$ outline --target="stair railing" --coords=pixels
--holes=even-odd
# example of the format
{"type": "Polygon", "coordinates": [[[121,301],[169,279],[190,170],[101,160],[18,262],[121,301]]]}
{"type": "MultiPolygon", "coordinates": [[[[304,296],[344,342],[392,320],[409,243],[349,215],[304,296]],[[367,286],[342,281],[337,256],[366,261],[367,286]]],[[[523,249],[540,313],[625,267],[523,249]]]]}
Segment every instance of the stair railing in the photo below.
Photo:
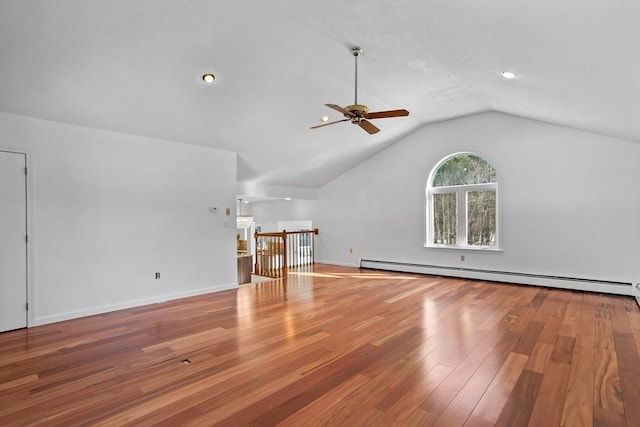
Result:
{"type": "Polygon", "coordinates": [[[282,278],[286,279],[288,268],[310,265],[314,264],[315,260],[314,258],[315,246],[314,236],[318,234],[319,230],[317,228],[313,230],[289,231],[262,233],[254,232],[255,244],[255,260],[253,273],[259,275],[274,278],[282,278]]]}

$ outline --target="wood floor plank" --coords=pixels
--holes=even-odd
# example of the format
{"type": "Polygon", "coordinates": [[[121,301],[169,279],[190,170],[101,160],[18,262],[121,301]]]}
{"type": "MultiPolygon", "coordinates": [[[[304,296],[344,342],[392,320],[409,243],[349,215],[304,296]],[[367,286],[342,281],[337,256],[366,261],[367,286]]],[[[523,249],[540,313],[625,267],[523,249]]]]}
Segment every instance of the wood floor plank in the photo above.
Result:
{"type": "Polygon", "coordinates": [[[523,370],[508,399],[496,423],[496,426],[513,427],[527,426],[544,376],[533,371],[523,370]]]}
{"type": "Polygon", "coordinates": [[[482,427],[492,425],[635,426],[640,415],[640,309],[632,298],[502,283],[398,273],[319,264],[290,272],[289,278],[242,285],[237,289],[180,299],[0,334],[0,426],[224,425],[269,425],[396,426],[462,425],[482,427]]]}
{"type": "Polygon", "coordinates": [[[527,425],[532,427],[539,426],[553,426],[560,425],[561,421],[570,369],[570,365],[562,362],[551,360],[545,371],[537,398],[527,425]]]}
{"type": "Polygon", "coordinates": [[[607,349],[611,350],[615,349],[614,337],[613,332],[613,325],[610,319],[598,318],[595,321],[596,328],[595,329],[595,346],[601,349],[607,349]]]}
{"type": "Polygon", "coordinates": [[[522,354],[526,355],[530,355],[538,339],[538,338],[544,327],[544,324],[540,322],[531,321],[526,327],[523,331],[518,341],[511,351],[522,354]]]}
{"type": "MultiPolygon", "coordinates": [[[[380,401],[381,396],[385,395],[387,390],[392,389],[389,384],[393,382],[395,378],[404,377],[410,372],[414,371],[414,366],[405,359],[400,359],[387,366],[386,370],[380,372],[367,383],[350,394],[333,406],[325,409],[325,413],[320,418],[321,424],[326,425],[343,425],[357,413],[359,408],[366,407],[368,415],[372,415],[371,411],[375,409],[374,413],[381,417],[383,412],[373,407],[374,402],[380,401]]],[[[452,369],[445,366],[447,375],[452,369]]],[[[439,382],[438,380],[432,387],[435,388],[439,382]]]]}
{"type": "MultiPolygon", "coordinates": [[[[414,426],[428,427],[432,426],[435,421],[437,420],[437,416],[421,409],[417,408],[411,412],[403,423],[398,425],[405,427],[416,427],[414,426]]],[[[384,426],[388,426],[388,424],[381,424],[384,426]]],[[[392,425],[395,426],[395,424],[392,425]]]]}
{"type": "Polygon", "coordinates": [[[366,405],[360,407],[351,414],[344,422],[340,424],[336,424],[337,426],[352,427],[367,427],[374,426],[378,425],[378,421],[382,415],[380,411],[376,409],[366,405]]]}
{"type": "MultiPolygon", "coordinates": [[[[465,384],[472,376],[478,368],[487,358],[493,349],[493,345],[497,337],[493,337],[487,341],[483,341],[475,347],[474,351],[468,354],[466,358],[459,363],[448,377],[439,385],[437,389],[420,404],[420,407],[426,411],[439,415],[448,406],[465,384]]],[[[500,365],[493,363],[486,363],[499,369],[500,365]]],[[[507,334],[506,330],[498,334],[500,336],[507,334]]]]}
{"type": "Polygon", "coordinates": [[[624,416],[614,411],[610,411],[606,409],[597,406],[594,410],[594,427],[621,427],[632,426],[635,424],[627,424],[624,416]]]}
{"type": "Polygon", "coordinates": [[[638,305],[637,309],[632,310],[627,312],[628,320],[631,326],[632,334],[636,343],[637,350],[640,354],[640,305],[638,305]]]}
{"type": "Polygon", "coordinates": [[[535,345],[533,350],[527,361],[525,368],[532,371],[544,374],[548,363],[551,359],[552,354],[554,349],[554,346],[541,341],[537,341],[535,345]]]}
{"type": "Polygon", "coordinates": [[[576,339],[572,337],[562,335],[558,335],[551,354],[551,360],[558,363],[570,364],[573,356],[575,343],[576,339]]]}
{"type": "Polygon", "coordinates": [[[640,374],[636,372],[626,371],[622,369],[619,371],[621,380],[622,395],[624,400],[625,416],[628,426],[639,425],[638,421],[640,420],[640,400],[640,374]]]}
{"type": "Polygon", "coordinates": [[[611,350],[595,348],[594,367],[594,406],[619,413],[624,414],[625,410],[623,401],[622,390],[616,353],[611,350]]]}
{"type": "Polygon", "coordinates": [[[473,410],[472,415],[477,418],[492,424],[496,423],[508,398],[512,391],[528,361],[529,357],[525,355],[517,353],[511,353],[496,375],[481,399],[473,410]]]}
{"type": "Polygon", "coordinates": [[[570,371],[567,383],[567,389],[563,407],[561,425],[567,427],[591,426],[593,422],[595,380],[594,377],[594,353],[593,348],[589,347],[576,346],[574,349],[574,354],[572,358],[570,371]]]}
{"type": "Polygon", "coordinates": [[[465,384],[452,400],[439,417],[434,424],[434,426],[444,427],[445,426],[463,426],[480,400],[494,378],[498,370],[497,367],[489,364],[481,364],[471,377],[465,384]]]}
{"type": "Polygon", "coordinates": [[[593,293],[585,293],[583,296],[583,302],[579,319],[576,339],[574,344],[583,347],[594,347],[596,340],[596,333],[597,327],[596,323],[598,319],[595,314],[598,295],[593,293]]]}
{"type": "Polygon", "coordinates": [[[554,344],[556,340],[559,333],[562,322],[562,318],[552,315],[550,315],[545,323],[538,340],[539,341],[549,344],[554,344]]]}
{"type": "Polygon", "coordinates": [[[640,355],[638,354],[633,335],[626,333],[619,333],[614,330],[614,336],[615,348],[620,369],[631,372],[640,373],[640,355]]]}
{"type": "Polygon", "coordinates": [[[411,386],[407,388],[406,383],[394,390],[394,396],[393,403],[389,407],[386,397],[378,404],[377,408],[385,407],[383,414],[378,421],[382,424],[387,425],[401,425],[410,422],[412,415],[429,418],[436,418],[435,414],[429,413],[420,409],[419,404],[452,372],[452,368],[444,365],[437,365],[423,376],[416,382],[411,381],[411,386]],[[401,390],[407,390],[402,394],[397,392],[401,390]]]}
{"type": "Polygon", "coordinates": [[[574,338],[577,336],[578,324],[580,318],[584,295],[578,292],[573,292],[567,305],[564,312],[564,315],[559,334],[562,335],[574,338]]]}
{"type": "Polygon", "coordinates": [[[323,395],[281,422],[277,424],[282,427],[289,426],[294,427],[304,425],[308,426],[323,425],[323,417],[326,413],[326,408],[335,406],[341,401],[367,383],[372,379],[363,375],[357,374],[327,393],[323,395]]]}
{"type": "Polygon", "coordinates": [[[16,387],[31,383],[38,380],[39,378],[37,374],[31,374],[26,376],[17,378],[15,379],[0,383],[0,391],[8,390],[16,387]]]}
{"type": "Polygon", "coordinates": [[[632,328],[627,315],[627,307],[625,303],[626,298],[619,296],[611,296],[611,308],[612,306],[611,318],[613,325],[615,333],[627,334],[631,334],[632,328]]]}

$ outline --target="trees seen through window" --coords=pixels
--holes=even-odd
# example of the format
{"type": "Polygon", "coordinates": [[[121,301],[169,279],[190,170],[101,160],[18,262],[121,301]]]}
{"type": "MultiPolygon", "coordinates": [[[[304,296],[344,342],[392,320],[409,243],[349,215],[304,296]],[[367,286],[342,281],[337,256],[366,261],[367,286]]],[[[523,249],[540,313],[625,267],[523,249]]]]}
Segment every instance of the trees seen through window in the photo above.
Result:
{"type": "Polygon", "coordinates": [[[444,159],[432,173],[427,191],[429,220],[428,225],[428,246],[483,248],[498,248],[497,178],[495,169],[485,160],[477,155],[469,153],[460,153],[444,159]]]}

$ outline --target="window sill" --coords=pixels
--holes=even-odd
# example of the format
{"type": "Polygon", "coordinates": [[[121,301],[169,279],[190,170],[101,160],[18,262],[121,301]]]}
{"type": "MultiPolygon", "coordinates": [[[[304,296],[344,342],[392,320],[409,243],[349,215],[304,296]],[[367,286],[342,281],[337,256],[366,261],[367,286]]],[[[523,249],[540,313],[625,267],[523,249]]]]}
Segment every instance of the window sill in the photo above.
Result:
{"type": "Polygon", "coordinates": [[[459,246],[432,245],[425,245],[424,248],[429,250],[433,249],[437,250],[454,251],[458,251],[472,252],[479,253],[477,252],[495,254],[500,254],[504,252],[503,248],[483,247],[459,246]]]}

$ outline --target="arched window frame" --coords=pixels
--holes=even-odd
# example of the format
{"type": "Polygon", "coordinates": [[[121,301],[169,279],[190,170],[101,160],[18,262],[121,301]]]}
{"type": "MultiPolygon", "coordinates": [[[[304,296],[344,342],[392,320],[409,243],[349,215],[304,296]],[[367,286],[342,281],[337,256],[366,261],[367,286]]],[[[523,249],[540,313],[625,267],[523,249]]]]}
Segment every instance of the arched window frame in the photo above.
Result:
{"type": "Polygon", "coordinates": [[[446,156],[439,161],[432,169],[428,177],[426,188],[426,238],[425,247],[430,248],[457,249],[479,251],[502,252],[500,201],[500,182],[498,172],[493,164],[485,156],[475,152],[467,151],[459,151],[446,156]],[[467,240],[467,192],[476,190],[495,190],[495,208],[496,216],[495,245],[489,246],[469,245],[467,240]],[[496,182],[490,183],[443,186],[433,187],[433,181],[437,172],[442,165],[452,158],[461,155],[468,155],[475,156],[487,162],[494,170],[496,174],[496,182]],[[443,194],[452,193],[456,194],[457,219],[456,226],[457,231],[456,235],[457,241],[455,245],[449,244],[438,244],[433,242],[434,228],[434,214],[433,210],[434,204],[433,198],[434,194],[443,194]]]}

